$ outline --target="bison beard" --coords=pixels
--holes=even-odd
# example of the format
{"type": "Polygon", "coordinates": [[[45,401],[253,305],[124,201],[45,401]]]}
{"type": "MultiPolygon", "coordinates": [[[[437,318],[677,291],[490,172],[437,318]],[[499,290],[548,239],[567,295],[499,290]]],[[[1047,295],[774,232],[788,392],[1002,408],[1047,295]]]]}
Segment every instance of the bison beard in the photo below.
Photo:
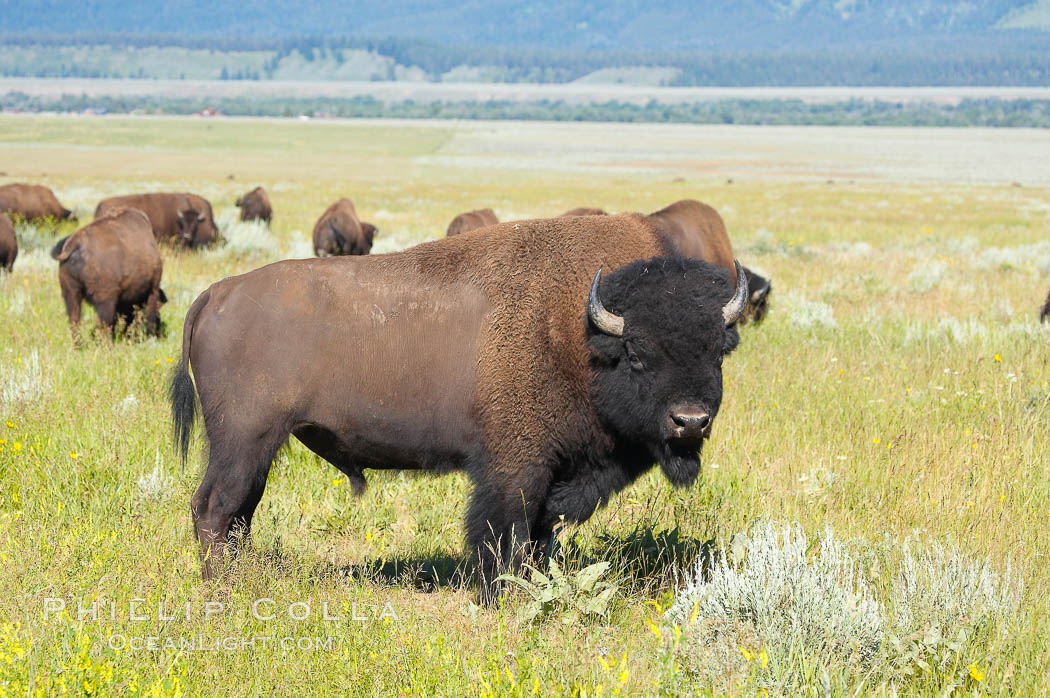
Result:
{"type": "Polygon", "coordinates": [[[196,300],[186,317],[182,357],[170,386],[177,442],[184,456],[199,397],[209,444],[207,472],[191,503],[207,579],[218,572],[231,529],[249,530],[274,455],[291,434],[363,488],[363,469],[466,470],[476,485],[467,517],[468,550],[479,558],[481,578],[490,582],[501,569],[514,568],[534,550],[544,551],[559,520],[581,521],[657,463],[677,486],[693,482],[699,471],[699,450],[721,403],[721,359],[738,341],[735,324],[747,300],[744,274],[734,294],[728,271],[699,261],[671,257],[631,263],[638,250],[660,250],[661,238],[644,217],[633,215],[511,223],[378,257],[348,257],[283,262],[214,284],[196,300]],[[587,295],[588,282],[602,264],[613,271],[587,295]],[[528,273],[507,273],[515,259],[529,262],[528,273]],[[353,346],[353,362],[326,359],[353,346]]]}

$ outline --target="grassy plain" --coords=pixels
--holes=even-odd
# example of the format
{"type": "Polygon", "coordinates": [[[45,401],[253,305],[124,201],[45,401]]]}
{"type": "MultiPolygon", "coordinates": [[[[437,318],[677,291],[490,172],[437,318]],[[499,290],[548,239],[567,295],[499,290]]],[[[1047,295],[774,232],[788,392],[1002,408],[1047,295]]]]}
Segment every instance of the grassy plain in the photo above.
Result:
{"type": "Polygon", "coordinates": [[[222,222],[232,223],[234,198],[259,183],[268,189],[276,212],[272,233],[230,226],[229,245],[199,254],[165,250],[165,338],[72,347],[45,234],[26,234],[14,274],[0,282],[0,585],[0,693],[72,693],[418,695],[796,694],[1047,694],[1050,659],[1049,331],[1037,324],[1037,310],[1050,286],[1050,192],[1045,161],[1050,135],[1042,132],[739,128],[408,122],[318,123],[173,119],[67,119],[4,117],[0,119],[0,180],[45,182],[86,222],[100,197],[153,189],[198,191],[211,199],[222,222]],[[726,363],[726,396],[697,486],[679,492],[653,472],[561,540],[568,568],[606,560],[618,589],[606,618],[520,622],[524,596],[512,593],[499,609],[478,609],[456,575],[464,566],[461,524],[470,487],[465,478],[372,474],[366,494],[355,500],[344,477],[295,442],[281,453],[256,518],[254,543],[221,583],[202,585],[187,505],[203,467],[196,456],[182,469],[173,456],[165,387],[188,305],[210,282],[282,258],[310,255],[308,236],[317,214],[342,194],[380,228],[380,253],[439,237],[456,212],[492,206],[501,219],[547,216],[584,204],[619,211],[653,211],[683,197],[705,200],[723,213],[740,260],[774,279],[773,307],[764,325],[744,327],[742,345],[726,363]],[[830,525],[855,553],[870,587],[890,599],[902,547],[941,542],[1023,585],[1020,613],[1005,627],[974,633],[947,663],[900,665],[888,653],[866,666],[751,637],[717,675],[689,672],[663,610],[677,591],[677,573],[707,540],[722,544],[760,519],[798,523],[813,537],[830,525]],[[124,639],[149,636],[211,642],[234,637],[235,650],[117,650],[124,639]],[[98,601],[98,618],[78,617],[78,606],[98,601]],[[46,613],[48,598],[64,600],[66,613],[46,613]],[[312,644],[309,648],[280,647],[281,637],[312,644]]]}

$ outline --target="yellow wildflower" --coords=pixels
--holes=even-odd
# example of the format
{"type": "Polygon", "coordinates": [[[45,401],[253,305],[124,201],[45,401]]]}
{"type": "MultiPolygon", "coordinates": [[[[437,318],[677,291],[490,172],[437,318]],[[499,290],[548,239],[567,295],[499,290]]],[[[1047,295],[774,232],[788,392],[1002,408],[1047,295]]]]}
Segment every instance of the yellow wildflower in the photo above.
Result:
{"type": "Polygon", "coordinates": [[[984,679],[984,673],[980,671],[977,667],[975,663],[971,663],[968,667],[969,674],[971,678],[977,682],[982,682],[984,679]]]}
{"type": "Polygon", "coordinates": [[[762,668],[766,668],[769,662],[769,658],[763,646],[759,656],[761,663],[762,668]]]}
{"type": "Polygon", "coordinates": [[[739,649],[746,661],[750,662],[754,655],[741,645],[739,649]]]}
{"type": "Polygon", "coordinates": [[[1001,355],[997,352],[994,356],[994,361],[998,363],[1001,363],[1002,359],[1001,360],[1001,355]]]}

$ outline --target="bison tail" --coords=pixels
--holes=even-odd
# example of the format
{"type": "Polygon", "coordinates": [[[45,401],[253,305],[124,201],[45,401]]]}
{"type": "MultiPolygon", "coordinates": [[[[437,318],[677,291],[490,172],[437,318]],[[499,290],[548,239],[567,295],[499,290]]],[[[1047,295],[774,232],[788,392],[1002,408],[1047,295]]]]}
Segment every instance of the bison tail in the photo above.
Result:
{"type": "Polygon", "coordinates": [[[194,383],[189,371],[189,357],[193,328],[199,314],[209,300],[209,291],[205,291],[197,299],[188,311],[185,321],[181,357],[172,374],[169,389],[169,397],[172,408],[174,442],[181,461],[184,465],[188,452],[190,438],[197,414],[197,395],[194,383]]]}
{"type": "Polygon", "coordinates": [[[67,254],[63,256],[63,249],[70,236],[67,236],[62,238],[55,244],[50,253],[51,257],[56,260],[62,261],[70,255],[67,254]]]}

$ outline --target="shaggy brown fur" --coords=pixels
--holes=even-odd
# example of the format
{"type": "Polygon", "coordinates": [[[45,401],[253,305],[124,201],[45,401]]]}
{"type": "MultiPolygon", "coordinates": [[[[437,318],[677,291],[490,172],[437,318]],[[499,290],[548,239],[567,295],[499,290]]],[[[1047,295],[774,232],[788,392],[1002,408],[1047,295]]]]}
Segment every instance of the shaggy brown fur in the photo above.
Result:
{"type": "Polygon", "coordinates": [[[272,219],[273,211],[266,191],[260,186],[252,190],[236,200],[236,206],[241,208],[240,220],[246,222],[256,220],[262,220],[269,224],[272,219]]]}
{"type": "Polygon", "coordinates": [[[23,183],[8,184],[0,187],[0,213],[7,212],[18,215],[26,219],[41,219],[52,218],[58,220],[64,220],[71,217],[71,211],[63,207],[58,201],[52,190],[46,186],[23,183]]]}
{"type": "Polygon", "coordinates": [[[136,310],[144,309],[147,333],[157,334],[160,326],[159,309],[165,298],[161,289],[162,261],[149,219],[140,209],[127,209],[97,220],[57,244],[51,255],[60,262],[58,276],[73,335],[77,340],[82,300],[87,300],[95,308],[100,328],[111,338],[118,314],[129,324],[133,321],[136,310]]]}
{"type": "Polygon", "coordinates": [[[703,260],[730,270],[732,283],[737,283],[732,250],[723,219],[713,208],[706,204],[693,200],[681,200],[648,216],[653,223],[679,242],[679,248],[682,254],[697,259],[703,260]]]}
{"type": "Polygon", "coordinates": [[[349,255],[366,255],[370,252],[377,229],[373,224],[360,221],[353,203],[350,199],[342,198],[327,208],[315,225],[313,232],[314,253],[319,257],[349,255]]]}
{"type": "Polygon", "coordinates": [[[561,217],[584,216],[589,216],[593,215],[600,216],[609,215],[604,210],[597,208],[580,207],[572,209],[560,215],[561,217]]]}
{"type": "Polygon", "coordinates": [[[6,214],[0,213],[0,270],[11,272],[18,253],[17,237],[13,226],[6,214]]]}
{"type": "MultiPolygon", "coordinates": [[[[218,571],[231,526],[249,527],[273,458],[290,433],[346,474],[358,491],[364,487],[363,468],[468,469],[479,486],[468,520],[469,543],[477,550],[487,541],[488,520],[499,535],[507,521],[490,521],[485,513],[497,509],[509,522],[520,519],[522,506],[534,507],[551,481],[550,467],[585,442],[599,451],[613,448],[591,405],[585,301],[596,269],[614,270],[637,260],[678,253],[682,245],[695,249],[689,236],[638,214],[531,220],[502,224],[390,254],[367,258],[285,261],[215,283],[196,300],[186,316],[181,361],[172,380],[171,393],[177,441],[185,457],[198,395],[210,446],[208,469],[191,503],[207,579],[218,571]],[[192,364],[197,389],[187,369],[192,364]]],[[[633,477],[601,474],[579,485],[584,500],[573,509],[581,521],[613,491],[633,477]]],[[[722,332],[721,314],[713,321],[722,332]]]]}
{"type": "Polygon", "coordinates": [[[450,223],[447,230],[447,237],[453,236],[480,228],[498,224],[499,221],[492,209],[481,209],[459,214],[450,223]]]}
{"type": "Polygon", "coordinates": [[[201,196],[190,193],[150,193],[107,198],[99,203],[95,211],[96,219],[110,215],[120,209],[135,208],[144,212],[150,221],[154,235],[158,241],[174,240],[195,248],[215,242],[218,236],[211,204],[201,196]]]}

